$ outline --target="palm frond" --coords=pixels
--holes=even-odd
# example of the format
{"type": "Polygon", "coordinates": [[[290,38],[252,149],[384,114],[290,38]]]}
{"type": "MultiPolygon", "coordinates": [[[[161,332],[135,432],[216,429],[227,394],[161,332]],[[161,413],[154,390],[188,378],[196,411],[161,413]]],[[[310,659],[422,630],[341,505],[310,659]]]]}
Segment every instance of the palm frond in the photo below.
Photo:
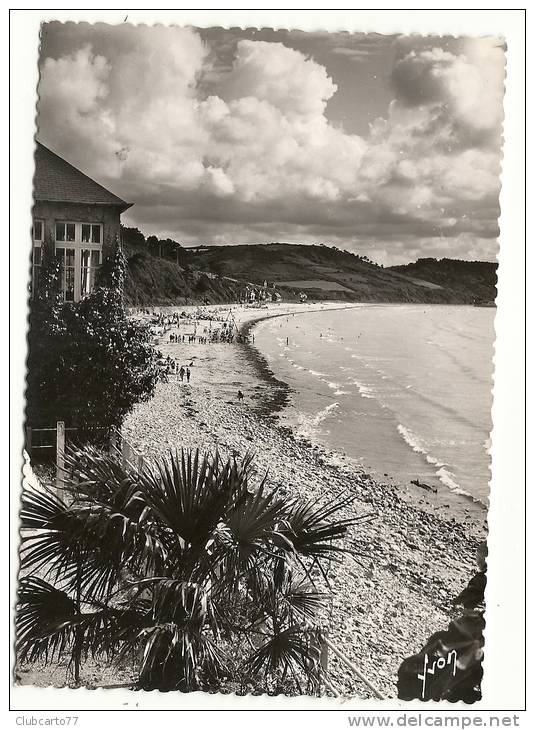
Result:
{"type": "Polygon", "coordinates": [[[265,478],[255,492],[247,495],[226,515],[225,526],[233,541],[242,551],[244,555],[248,555],[259,547],[266,549],[271,543],[273,532],[286,510],[286,506],[283,500],[278,497],[277,490],[267,490],[265,478]]]}
{"type": "Polygon", "coordinates": [[[137,636],[125,641],[120,656],[125,656],[129,653],[136,653],[140,647],[143,652],[140,659],[137,685],[139,689],[167,691],[175,690],[190,691],[197,688],[199,675],[203,672],[215,677],[225,668],[225,656],[208,634],[189,631],[171,622],[150,625],[139,632],[137,636]]]}
{"type": "Polygon", "coordinates": [[[278,496],[276,490],[268,490],[263,480],[256,492],[245,495],[229,509],[224,522],[220,524],[214,532],[210,558],[212,566],[218,577],[213,590],[233,593],[243,584],[251,589],[252,595],[256,595],[261,591],[269,569],[268,563],[278,556],[274,551],[273,538],[276,527],[285,514],[285,504],[278,496]]]}
{"type": "Polygon", "coordinates": [[[34,661],[38,659],[49,661],[59,657],[74,640],[74,633],[78,612],[75,602],[65,592],[58,589],[39,578],[25,577],[20,580],[18,595],[19,610],[16,617],[17,645],[20,661],[34,661]]]}
{"type": "Polygon", "coordinates": [[[65,592],[56,588],[40,578],[26,577],[21,579],[18,594],[18,609],[16,618],[17,638],[17,647],[21,662],[43,660],[47,663],[58,659],[78,642],[80,653],[86,656],[90,653],[94,656],[101,654],[113,655],[117,647],[117,634],[121,621],[121,613],[107,607],[91,612],[83,612],[79,610],[75,601],[65,592]]]}
{"type": "Polygon", "coordinates": [[[325,603],[328,597],[326,592],[317,591],[306,578],[296,581],[290,577],[283,587],[282,594],[283,599],[289,607],[290,611],[295,614],[298,620],[304,619],[313,619],[317,614],[319,610],[325,603]]]}
{"type": "Polygon", "coordinates": [[[170,453],[167,459],[157,462],[154,468],[145,470],[140,477],[140,487],[145,501],[160,521],[181,538],[191,545],[205,542],[226,509],[233,493],[239,491],[244,475],[230,463],[222,465],[218,455],[211,459],[208,455],[200,456],[199,449],[170,453]]]}
{"type": "MultiPolygon", "coordinates": [[[[330,519],[343,509],[350,507],[356,499],[355,495],[348,494],[338,498],[329,504],[319,505],[315,499],[304,502],[296,500],[290,506],[283,524],[279,527],[278,532],[297,554],[318,559],[328,556],[333,560],[339,560],[338,556],[343,553],[352,554],[352,549],[340,544],[341,540],[347,536],[349,528],[356,525],[363,518],[357,515],[343,518],[330,519]]],[[[285,547],[283,542],[280,547],[285,547]]]]}
{"type": "Polygon", "coordinates": [[[42,571],[44,576],[61,582],[62,586],[71,591],[79,584],[84,594],[89,594],[95,599],[103,600],[126,569],[151,571],[163,563],[166,553],[165,548],[144,512],[137,522],[109,505],[89,502],[72,503],[68,508],[61,498],[50,492],[42,493],[28,489],[23,495],[23,504],[21,512],[22,531],[21,566],[25,571],[42,571]]]}
{"type": "Polygon", "coordinates": [[[70,447],[66,449],[63,481],[65,491],[78,501],[88,500],[92,503],[99,503],[108,505],[125,514],[130,518],[137,521],[145,508],[145,503],[139,493],[138,474],[135,470],[127,469],[115,453],[109,454],[91,446],[87,446],[82,449],[70,447]]]}
{"type": "Polygon", "coordinates": [[[266,642],[255,651],[249,658],[246,663],[247,670],[253,674],[262,674],[266,677],[281,672],[285,674],[289,672],[301,671],[306,676],[317,661],[318,656],[308,639],[308,635],[301,625],[293,625],[279,631],[273,631],[266,642]]]}

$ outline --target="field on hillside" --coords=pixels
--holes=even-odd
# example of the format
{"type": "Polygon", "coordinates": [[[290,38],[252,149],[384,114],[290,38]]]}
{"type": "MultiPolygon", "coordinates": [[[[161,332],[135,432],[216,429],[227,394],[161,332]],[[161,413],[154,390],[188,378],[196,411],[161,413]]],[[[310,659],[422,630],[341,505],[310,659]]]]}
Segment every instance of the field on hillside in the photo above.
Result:
{"type": "Polygon", "coordinates": [[[333,281],[323,280],[292,280],[290,281],[283,281],[275,282],[277,286],[290,287],[294,287],[304,289],[317,289],[329,291],[341,291],[352,292],[353,290],[338,283],[333,281]]]}

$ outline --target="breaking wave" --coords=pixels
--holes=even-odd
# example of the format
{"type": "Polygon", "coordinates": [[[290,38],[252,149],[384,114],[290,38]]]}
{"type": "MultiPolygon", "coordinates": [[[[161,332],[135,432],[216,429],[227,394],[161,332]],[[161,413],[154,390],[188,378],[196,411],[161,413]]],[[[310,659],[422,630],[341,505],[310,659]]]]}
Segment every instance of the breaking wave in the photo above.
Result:
{"type": "Polygon", "coordinates": [[[448,488],[453,493],[468,497],[474,501],[484,505],[485,503],[478,499],[473,495],[462,488],[455,480],[455,473],[447,469],[445,464],[434,457],[427,450],[425,441],[420,437],[415,434],[408,428],[402,424],[398,424],[397,427],[398,432],[415,453],[421,454],[425,456],[427,462],[436,468],[435,474],[442,484],[448,488]]]}
{"type": "Polygon", "coordinates": [[[310,415],[301,413],[298,418],[298,422],[297,431],[299,435],[311,438],[319,426],[328,418],[331,413],[339,407],[338,402],[333,402],[321,410],[314,414],[310,415]]]}
{"type": "Polygon", "coordinates": [[[372,399],[375,397],[375,393],[374,389],[364,384],[358,380],[353,380],[351,381],[357,388],[359,393],[363,398],[367,398],[372,399]]]}

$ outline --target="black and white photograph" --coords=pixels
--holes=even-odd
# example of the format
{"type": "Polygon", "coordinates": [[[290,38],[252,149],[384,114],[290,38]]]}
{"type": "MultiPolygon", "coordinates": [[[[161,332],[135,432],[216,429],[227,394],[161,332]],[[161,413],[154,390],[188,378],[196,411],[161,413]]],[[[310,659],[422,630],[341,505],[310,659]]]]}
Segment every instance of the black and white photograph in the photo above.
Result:
{"type": "Polygon", "coordinates": [[[494,493],[510,486],[493,482],[493,387],[501,268],[500,204],[508,43],[506,35],[358,31],[160,23],[59,21],[48,13],[28,42],[38,48],[38,76],[33,134],[31,230],[19,243],[26,265],[27,343],[18,516],[13,683],[17,688],[121,690],[135,698],[196,693],[333,700],[418,701],[436,707],[475,709],[485,698],[485,655],[494,637],[486,631],[487,568],[494,548],[488,516],[494,493]]]}

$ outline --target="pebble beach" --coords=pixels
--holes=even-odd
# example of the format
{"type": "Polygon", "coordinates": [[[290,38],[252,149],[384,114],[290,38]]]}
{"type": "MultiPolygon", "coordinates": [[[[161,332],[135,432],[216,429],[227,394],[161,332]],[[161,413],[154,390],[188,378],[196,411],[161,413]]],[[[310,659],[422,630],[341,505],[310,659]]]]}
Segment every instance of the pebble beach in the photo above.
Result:
{"type": "MultiPolygon", "coordinates": [[[[329,578],[333,594],[331,605],[320,619],[332,642],[386,697],[396,697],[397,669],[404,658],[419,651],[433,632],[445,629],[457,612],[452,602],[477,570],[476,555],[478,541],[485,539],[485,525],[456,519],[432,502],[432,495],[376,480],[344,456],[324,451],[319,445],[300,438],[278,423],[277,413],[291,397],[290,389],[275,377],[253,342],[254,324],[261,319],[293,312],[304,305],[271,305],[262,309],[238,308],[232,313],[247,342],[198,344],[169,342],[169,331],[155,344],[163,355],[191,364],[191,382],[182,382],[176,375],[158,384],[155,396],[148,402],[137,405],[124,424],[123,435],[135,450],[149,460],[176,448],[190,448],[240,457],[252,451],[258,481],[267,473],[268,484],[278,487],[283,495],[327,502],[348,491],[357,498],[350,508],[365,518],[352,530],[351,542],[363,556],[358,563],[349,557],[330,567],[329,578]],[[237,398],[238,389],[245,395],[242,401],[237,398]]],[[[328,663],[332,683],[341,696],[370,697],[370,690],[331,652],[328,663]]]]}

